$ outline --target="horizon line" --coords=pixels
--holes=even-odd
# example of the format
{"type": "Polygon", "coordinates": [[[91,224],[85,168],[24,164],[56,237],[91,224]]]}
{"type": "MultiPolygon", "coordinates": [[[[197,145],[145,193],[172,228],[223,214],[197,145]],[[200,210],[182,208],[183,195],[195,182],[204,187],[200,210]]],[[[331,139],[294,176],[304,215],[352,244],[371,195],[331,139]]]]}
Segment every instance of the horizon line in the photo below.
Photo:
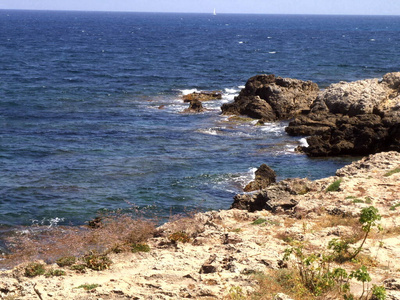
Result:
{"type": "MultiPolygon", "coordinates": [[[[0,11],[36,11],[59,12],[89,12],[97,13],[95,12],[114,13],[143,13],[166,14],[196,14],[213,15],[212,12],[176,12],[170,11],[166,12],[156,11],[147,11],[115,10],[93,10],[71,9],[50,9],[18,8],[0,8],[0,11]]],[[[244,13],[238,12],[223,12],[217,13],[216,17],[219,15],[288,15],[299,16],[303,15],[318,16],[386,16],[399,17],[400,15],[392,14],[365,14],[343,13],[261,13],[257,12],[257,13],[248,12],[244,13]]]]}

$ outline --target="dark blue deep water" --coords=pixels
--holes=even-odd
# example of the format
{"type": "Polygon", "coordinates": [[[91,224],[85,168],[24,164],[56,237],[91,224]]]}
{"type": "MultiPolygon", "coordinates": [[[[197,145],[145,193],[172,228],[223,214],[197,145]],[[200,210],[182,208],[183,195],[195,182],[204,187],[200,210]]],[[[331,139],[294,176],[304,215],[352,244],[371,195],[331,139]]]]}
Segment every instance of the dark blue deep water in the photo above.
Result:
{"type": "Polygon", "coordinates": [[[249,77],[261,73],[273,73],[277,75],[315,81],[322,87],[341,80],[348,81],[381,76],[388,72],[400,70],[400,17],[243,15],[165,14],[15,11],[2,10],[0,17],[0,227],[44,223],[81,224],[103,210],[133,207],[163,219],[175,212],[229,208],[233,197],[251,178],[255,167],[265,162],[276,170],[280,179],[288,177],[320,178],[333,175],[336,169],[350,162],[348,158],[310,159],[293,151],[300,139],[286,136],[284,132],[285,123],[272,123],[261,127],[248,123],[232,123],[219,113],[221,104],[232,100],[249,77]],[[204,104],[210,111],[200,114],[180,114],[187,105],[182,103],[181,95],[192,90],[214,90],[224,91],[223,100],[204,104]]]}

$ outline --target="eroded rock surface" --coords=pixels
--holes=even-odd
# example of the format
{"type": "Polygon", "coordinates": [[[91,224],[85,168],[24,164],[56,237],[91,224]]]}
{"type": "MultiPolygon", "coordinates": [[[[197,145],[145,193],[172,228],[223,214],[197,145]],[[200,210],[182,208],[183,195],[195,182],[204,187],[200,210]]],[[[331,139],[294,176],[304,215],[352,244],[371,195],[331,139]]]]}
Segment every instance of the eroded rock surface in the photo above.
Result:
{"type": "Polygon", "coordinates": [[[386,74],[381,80],[375,79],[370,79],[347,83],[343,82],[330,85],[326,90],[320,92],[318,96],[311,106],[310,112],[297,117],[286,127],[286,132],[291,135],[310,136],[307,140],[309,146],[299,149],[310,156],[360,155],[365,155],[382,151],[400,150],[400,72],[386,74]]]}
{"type": "Polygon", "coordinates": [[[276,77],[273,75],[257,75],[248,80],[245,87],[235,99],[234,102],[225,104],[221,107],[223,114],[244,115],[264,121],[272,121],[289,119],[299,114],[304,110],[308,110],[312,102],[317,96],[319,90],[317,84],[310,81],[304,81],[296,79],[276,77]]]}

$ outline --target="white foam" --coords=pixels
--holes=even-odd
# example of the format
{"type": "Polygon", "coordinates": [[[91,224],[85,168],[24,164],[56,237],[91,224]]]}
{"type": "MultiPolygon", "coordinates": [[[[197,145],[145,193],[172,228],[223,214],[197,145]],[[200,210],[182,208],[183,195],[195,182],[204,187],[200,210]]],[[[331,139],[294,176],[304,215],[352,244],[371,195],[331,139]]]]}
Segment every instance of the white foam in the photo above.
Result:
{"type": "Polygon", "coordinates": [[[279,136],[283,135],[285,132],[285,126],[287,126],[283,123],[265,123],[261,128],[262,131],[274,134],[274,135],[279,136]]]}
{"type": "Polygon", "coordinates": [[[226,93],[231,94],[236,93],[239,91],[237,89],[231,88],[226,88],[224,89],[226,93]]]}
{"type": "Polygon", "coordinates": [[[271,54],[276,54],[278,52],[274,51],[271,51],[267,53],[271,54]]]}
{"type": "Polygon", "coordinates": [[[299,140],[300,146],[304,147],[308,147],[309,145],[306,138],[302,138],[299,140]]]}
{"type": "Polygon", "coordinates": [[[199,132],[204,134],[213,135],[215,136],[219,134],[218,130],[214,128],[210,128],[206,129],[202,129],[196,130],[199,132]]]}
{"type": "Polygon", "coordinates": [[[243,41],[239,41],[239,44],[243,44],[244,42],[243,41]]]}
{"type": "Polygon", "coordinates": [[[187,89],[179,90],[183,95],[187,95],[193,93],[200,93],[200,91],[194,88],[195,89],[187,89]]]}
{"type": "Polygon", "coordinates": [[[255,180],[255,173],[257,170],[257,168],[249,168],[249,172],[248,172],[250,175],[251,176],[251,180],[255,180]]]}
{"type": "Polygon", "coordinates": [[[246,87],[242,85],[237,87],[240,89],[244,89],[246,87]]]}

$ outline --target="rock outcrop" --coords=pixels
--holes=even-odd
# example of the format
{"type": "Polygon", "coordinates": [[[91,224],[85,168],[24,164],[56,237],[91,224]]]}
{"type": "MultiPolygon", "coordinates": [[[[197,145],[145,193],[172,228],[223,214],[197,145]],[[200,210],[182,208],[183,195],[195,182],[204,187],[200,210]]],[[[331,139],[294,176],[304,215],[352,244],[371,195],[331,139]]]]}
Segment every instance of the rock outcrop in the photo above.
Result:
{"type": "Polygon", "coordinates": [[[194,100],[203,101],[218,100],[222,99],[222,92],[220,91],[203,91],[199,92],[194,92],[183,96],[184,103],[185,102],[191,102],[194,100]]]}
{"type": "Polygon", "coordinates": [[[305,81],[288,78],[275,77],[275,75],[257,75],[248,80],[245,87],[235,99],[234,102],[225,104],[221,108],[223,114],[246,115],[252,118],[259,119],[266,121],[287,120],[299,114],[304,110],[309,110],[311,103],[317,96],[319,90],[317,84],[310,81],[305,81]]]}
{"type": "Polygon", "coordinates": [[[287,179],[271,185],[255,193],[249,194],[239,194],[234,197],[234,201],[231,207],[232,208],[247,210],[251,212],[259,210],[266,210],[274,212],[287,211],[292,209],[299,203],[294,196],[307,193],[312,187],[312,182],[305,179],[300,179],[296,178],[294,179],[287,179]]]}
{"type": "Polygon", "coordinates": [[[255,175],[255,180],[246,185],[244,189],[245,192],[249,192],[257,190],[260,190],[267,187],[271,184],[276,182],[276,175],[275,171],[265,164],[263,164],[256,170],[255,175]]]}
{"type": "Polygon", "coordinates": [[[386,74],[381,80],[375,79],[370,79],[347,83],[343,82],[331,85],[325,90],[320,92],[318,96],[311,106],[311,110],[305,114],[299,116],[292,121],[286,129],[287,134],[298,136],[311,136],[307,139],[308,147],[301,147],[300,150],[311,156],[358,155],[365,155],[382,151],[400,150],[400,72],[386,74]]]}
{"type": "Polygon", "coordinates": [[[189,107],[184,110],[183,113],[198,113],[206,111],[207,109],[204,108],[201,101],[194,99],[196,100],[193,100],[189,101],[189,107]]]}

